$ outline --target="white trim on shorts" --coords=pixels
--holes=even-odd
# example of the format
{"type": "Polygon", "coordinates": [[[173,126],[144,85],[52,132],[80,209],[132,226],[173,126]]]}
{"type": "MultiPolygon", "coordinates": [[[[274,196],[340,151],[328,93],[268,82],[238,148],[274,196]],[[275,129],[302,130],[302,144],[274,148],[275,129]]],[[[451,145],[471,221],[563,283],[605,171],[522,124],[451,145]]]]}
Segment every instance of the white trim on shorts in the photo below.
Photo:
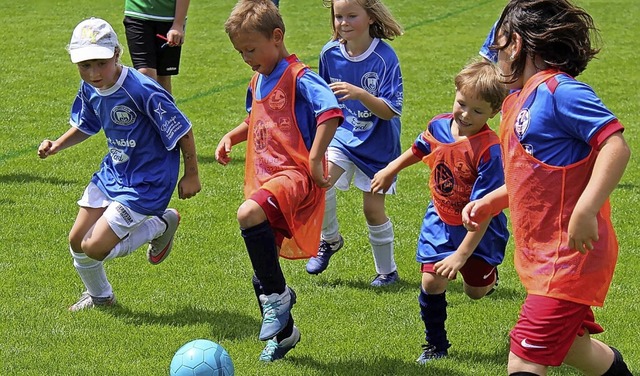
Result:
{"type": "Polygon", "coordinates": [[[84,191],[82,196],[77,202],[78,206],[89,208],[106,208],[102,215],[116,235],[121,239],[128,235],[143,222],[149,218],[149,216],[137,212],[116,201],[110,199],[91,181],[84,191]]]}
{"type": "MultiPolygon", "coordinates": [[[[339,177],[334,186],[338,189],[345,191],[349,189],[352,181],[355,187],[365,192],[369,192],[371,188],[371,179],[349,159],[350,158],[339,149],[331,146],[327,148],[327,160],[343,169],[344,173],[339,177]]],[[[385,193],[388,194],[396,194],[396,181],[394,181],[390,187],[385,193]]],[[[380,191],[376,193],[382,194],[384,192],[380,191]]]]}

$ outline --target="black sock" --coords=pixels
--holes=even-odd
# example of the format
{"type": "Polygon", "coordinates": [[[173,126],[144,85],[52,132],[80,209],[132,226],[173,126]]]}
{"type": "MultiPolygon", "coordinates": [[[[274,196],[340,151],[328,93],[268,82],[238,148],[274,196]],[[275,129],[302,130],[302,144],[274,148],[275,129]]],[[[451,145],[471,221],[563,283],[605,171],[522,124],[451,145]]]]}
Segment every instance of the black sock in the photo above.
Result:
{"type": "Polygon", "coordinates": [[[445,322],[447,317],[446,306],[447,308],[446,296],[446,292],[439,294],[428,294],[421,289],[418,300],[420,305],[421,316],[425,326],[425,338],[428,343],[436,347],[437,351],[442,351],[446,350],[451,346],[447,338],[445,327],[445,322]]]}
{"type": "Polygon", "coordinates": [[[263,310],[262,305],[259,298],[263,293],[262,287],[259,280],[258,279],[255,274],[254,274],[252,278],[252,283],[254,290],[254,291],[261,314],[262,317],[263,313],[263,310]]]}
{"type": "Polygon", "coordinates": [[[621,354],[618,350],[610,346],[614,354],[614,358],[613,362],[611,366],[603,376],[633,376],[628,368],[626,363],[625,363],[621,354]]]}
{"type": "Polygon", "coordinates": [[[277,342],[279,343],[283,340],[291,336],[293,332],[294,321],[293,317],[290,313],[289,315],[289,319],[287,324],[283,330],[277,334],[276,339],[277,342]]]}
{"type": "Polygon", "coordinates": [[[255,275],[259,281],[264,295],[269,295],[273,293],[284,293],[286,284],[279,262],[278,250],[275,241],[275,236],[269,222],[266,221],[262,223],[247,229],[241,229],[241,233],[246,245],[255,275]]]}

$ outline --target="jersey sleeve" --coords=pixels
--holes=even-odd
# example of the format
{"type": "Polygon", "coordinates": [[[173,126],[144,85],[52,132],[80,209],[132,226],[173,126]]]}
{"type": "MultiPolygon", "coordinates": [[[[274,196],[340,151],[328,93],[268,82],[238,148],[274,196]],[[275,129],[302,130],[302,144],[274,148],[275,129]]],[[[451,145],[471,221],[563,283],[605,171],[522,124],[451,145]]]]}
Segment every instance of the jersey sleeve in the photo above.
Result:
{"type": "Polygon", "coordinates": [[[173,101],[165,93],[150,90],[147,94],[146,105],[147,114],[155,126],[167,150],[173,150],[178,142],[191,128],[191,123],[183,113],[178,109],[173,101]]]}
{"type": "Polygon", "coordinates": [[[557,119],[567,133],[573,137],[582,140],[586,143],[591,143],[591,138],[599,132],[604,127],[616,119],[615,115],[607,108],[604,105],[599,97],[595,93],[591,87],[584,83],[574,80],[566,80],[558,85],[554,94],[554,103],[557,109],[556,113],[557,119]]]}
{"type": "Polygon", "coordinates": [[[495,34],[497,24],[497,20],[493,25],[479,51],[479,55],[488,60],[496,64],[498,59],[497,56],[497,51],[490,49],[490,46],[494,44],[495,34]]]}
{"type": "Polygon", "coordinates": [[[412,151],[415,156],[419,158],[422,158],[426,156],[431,153],[431,147],[425,138],[424,133],[420,133],[416,138],[412,146],[412,151]]]}
{"type": "Polygon", "coordinates": [[[338,109],[340,114],[343,112],[339,109],[339,105],[335,96],[324,80],[318,75],[307,69],[304,74],[299,77],[297,90],[300,94],[311,107],[316,119],[320,117],[324,113],[330,110],[338,109]]]}
{"type": "Polygon", "coordinates": [[[504,173],[500,145],[496,144],[489,147],[481,158],[478,167],[478,176],[474,184],[470,198],[470,200],[475,200],[481,198],[492,191],[504,185],[504,173]]]}
{"type": "Polygon", "coordinates": [[[401,116],[403,107],[403,83],[401,70],[399,62],[394,52],[388,54],[394,58],[385,59],[385,62],[390,65],[387,68],[388,70],[384,76],[379,89],[379,96],[390,108],[396,115],[401,116]]]}
{"type": "Polygon", "coordinates": [[[82,83],[75,98],[71,108],[70,121],[71,126],[75,127],[82,132],[89,135],[93,135],[97,133],[101,130],[101,123],[90,104],[82,92],[82,83]]]}

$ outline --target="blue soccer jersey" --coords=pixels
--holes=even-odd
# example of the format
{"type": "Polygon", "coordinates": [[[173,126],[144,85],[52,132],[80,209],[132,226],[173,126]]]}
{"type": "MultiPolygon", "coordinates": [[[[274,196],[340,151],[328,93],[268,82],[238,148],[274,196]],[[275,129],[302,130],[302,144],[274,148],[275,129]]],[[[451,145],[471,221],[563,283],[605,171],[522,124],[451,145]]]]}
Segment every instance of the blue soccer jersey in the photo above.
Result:
{"type": "Polygon", "coordinates": [[[525,102],[515,124],[515,132],[527,153],[539,160],[553,166],[567,166],[586,158],[593,148],[598,148],[601,142],[609,135],[618,130],[622,130],[622,126],[610,110],[606,108],[591,87],[565,74],[560,74],[540,85],[536,90],[525,102]]]}
{"type": "Polygon", "coordinates": [[[385,42],[376,38],[365,53],[359,56],[351,57],[339,41],[331,41],[323,47],[319,61],[319,74],[327,83],[346,82],[364,89],[371,94],[383,100],[396,115],[390,120],[379,119],[358,100],[347,100],[340,103],[345,119],[342,126],[338,128],[330,146],[340,149],[352,162],[370,178],[377,172],[401,154],[400,139],[401,126],[400,117],[403,105],[403,82],[398,58],[391,46],[385,42]]]}
{"type": "Polygon", "coordinates": [[[153,80],[135,70],[124,67],[114,87],[101,91],[83,81],[71,110],[70,124],[86,134],[93,135],[104,129],[108,151],[98,170],[91,179],[110,199],[121,203],[139,213],[149,215],[161,215],[168,205],[177,182],[180,162],[180,151],[175,145],[191,128],[190,122],[175,105],[172,97],[153,80]]]}
{"type": "MultiPolygon", "coordinates": [[[[310,150],[315,137],[318,117],[322,114],[329,110],[337,110],[339,107],[335,97],[326,83],[314,72],[309,69],[305,69],[304,73],[298,78],[296,87],[295,108],[296,121],[307,149],[310,150]]],[[[281,60],[276,66],[269,76],[259,75],[257,85],[258,91],[255,95],[257,100],[260,100],[269,94],[273,89],[282,76],[291,61],[298,61],[296,55],[291,55],[285,59],[281,60]]],[[[251,112],[252,101],[254,93],[247,89],[246,106],[247,112],[251,112]]]]}
{"type": "MultiPolygon", "coordinates": [[[[468,232],[462,225],[456,226],[445,223],[438,214],[432,201],[430,201],[423,222],[417,245],[416,260],[421,263],[435,263],[445,258],[455,252],[468,232]]],[[[470,201],[480,198],[504,184],[504,177],[500,145],[496,144],[490,147],[482,157],[477,167],[477,176],[471,191],[470,201]]],[[[503,212],[493,217],[485,234],[473,255],[481,258],[491,265],[499,265],[503,260],[506,247],[509,236],[506,217],[503,212]]],[[[451,122],[453,118],[451,114],[444,114],[435,117],[429,122],[428,130],[435,139],[442,143],[453,143],[457,141],[451,132],[451,122]]],[[[431,153],[431,146],[421,134],[416,139],[412,148],[415,155],[421,158],[431,153]]],[[[455,170],[452,165],[451,171],[455,170]]]]}

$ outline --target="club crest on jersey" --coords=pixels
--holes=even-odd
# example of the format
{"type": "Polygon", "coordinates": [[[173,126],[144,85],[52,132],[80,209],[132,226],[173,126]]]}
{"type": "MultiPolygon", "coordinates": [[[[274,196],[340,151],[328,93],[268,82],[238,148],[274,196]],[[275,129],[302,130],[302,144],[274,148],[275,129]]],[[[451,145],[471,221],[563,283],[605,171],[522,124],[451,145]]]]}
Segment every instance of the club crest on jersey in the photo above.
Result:
{"type": "Polygon", "coordinates": [[[130,108],[126,106],[122,105],[118,105],[113,108],[110,113],[110,117],[113,123],[118,124],[116,125],[126,126],[130,125],[134,123],[137,117],[136,113],[130,108]]]}
{"type": "Polygon", "coordinates": [[[273,93],[269,96],[268,105],[271,109],[276,110],[282,110],[284,107],[287,101],[286,94],[281,89],[277,88],[276,88],[273,93]]]}
{"type": "Polygon", "coordinates": [[[267,128],[266,124],[262,121],[257,121],[254,126],[253,132],[254,140],[254,145],[256,152],[261,153],[266,151],[268,142],[267,128]]]}
{"type": "Polygon", "coordinates": [[[434,170],[435,182],[435,187],[439,193],[443,196],[449,196],[453,193],[455,181],[452,171],[443,163],[441,163],[436,166],[434,170]]]}
{"type": "Polygon", "coordinates": [[[530,123],[530,114],[528,109],[523,109],[518,115],[515,124],[514,130],[518,138],[522,139],[528,128],[530,123]]]}
{"type": "Polygon", "coordinates": [[[367,72],[362,76],[361,83],[362,88],[364,89],[371,94],[375,96],[377,96],[378,88],[378,82],[379,78],[377,73],[375,72],[367,72]]]}

